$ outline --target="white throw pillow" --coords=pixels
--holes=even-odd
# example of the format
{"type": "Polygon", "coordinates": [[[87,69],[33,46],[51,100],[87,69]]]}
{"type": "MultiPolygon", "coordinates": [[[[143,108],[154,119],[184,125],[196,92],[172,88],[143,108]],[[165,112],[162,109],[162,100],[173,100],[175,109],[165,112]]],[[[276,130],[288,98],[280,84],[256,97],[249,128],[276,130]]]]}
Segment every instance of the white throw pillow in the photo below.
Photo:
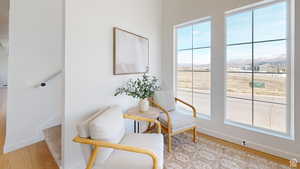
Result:
{"type": "MultiPolygon", "coordinates": [[[[114,106],[105,111],[100,115],[90,122],[89,127],[91,138],[97,140],[104,141],[117,144],[121,141],[124,136],[125,132],[125,125],[121,108],[118,106],[114,106]]],[[[100,149],[96,160],[95,165],[102,165],[109,157],[113,150],[114,149],[100,147],[100,149]]]]}
{"type": "Polygon", "coordinates": [[[173,92],[169,91],[156,91],[154,97],[154,101],[160,105],[161,106],[168,111],[174,111],[176,109],[176,105],[175,98],[173,92]]]}
{"type": "MultiPolygon", "coordinates": [[[[95,113],[90,116],[86,119],[77,124],[77,129],[79,137],[88,138],[90,137],[89,126],[90,121],[94,120],[97,117],[109,108],[110,107],[105,107],[101,108],[95,113]]],[[[82,152],[83,152],[86,163],[87,163],[92,151],[92,149],[90,145],[81,144],[82,152]]]]}
{"type": "Polygon", "coordinates": [[[85,138],[89,138],[90,136],[89,129],[89,125],[90,121],[94,120],[97,117],[109,108],[110,107],[103,107],[105,108],[100,108],[97,112],[93,114],[86,119],[79,123],[78,123],[76,127],[77,127],[78,135],[81,137],[85,138]]]}

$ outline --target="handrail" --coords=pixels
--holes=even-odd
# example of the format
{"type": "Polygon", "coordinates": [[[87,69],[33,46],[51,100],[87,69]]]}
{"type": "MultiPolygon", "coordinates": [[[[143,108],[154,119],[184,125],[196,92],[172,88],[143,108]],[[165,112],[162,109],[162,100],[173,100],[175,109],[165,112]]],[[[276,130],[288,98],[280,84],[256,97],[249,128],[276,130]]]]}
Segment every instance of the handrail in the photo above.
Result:
{"type": "Polygon", "coordinates": [[[55,73],[51,75],[43,81],[42,81],[34,87],[38,88],[41,87],[46,87],[48,82],[52,80],[58,76],[63,73],[63,70],[60,70],[55,73]]]}

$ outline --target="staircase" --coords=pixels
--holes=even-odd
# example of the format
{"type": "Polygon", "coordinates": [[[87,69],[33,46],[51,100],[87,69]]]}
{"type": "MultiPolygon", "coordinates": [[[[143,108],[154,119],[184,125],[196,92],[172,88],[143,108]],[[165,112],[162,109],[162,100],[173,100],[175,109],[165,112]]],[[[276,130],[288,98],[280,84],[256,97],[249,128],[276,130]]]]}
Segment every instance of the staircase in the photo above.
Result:
{"type": "Polygon", "coordinates": [[[55,126],[44,130],[45,140],[52,155],[59,167],[61,167],[61,148],[61,125],[57,126],[55,126]]]}

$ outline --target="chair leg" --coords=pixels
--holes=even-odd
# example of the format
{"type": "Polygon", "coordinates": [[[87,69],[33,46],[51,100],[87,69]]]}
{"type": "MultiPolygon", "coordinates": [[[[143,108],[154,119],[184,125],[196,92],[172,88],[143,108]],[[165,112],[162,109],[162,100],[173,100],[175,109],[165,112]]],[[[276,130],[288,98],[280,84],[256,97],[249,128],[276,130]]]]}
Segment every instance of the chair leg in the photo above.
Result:
{"type": "Polygon", "coordinates": [[[193,142],[196,143],[196,133],[197,135],[196,131],[196,127],[194,128],[193,129],[193,142]]]}
{"type": "Polygon", "coordinates": [[[169,132],[168,135],[168,152],[172,152],[172,136],[169,132]]]}

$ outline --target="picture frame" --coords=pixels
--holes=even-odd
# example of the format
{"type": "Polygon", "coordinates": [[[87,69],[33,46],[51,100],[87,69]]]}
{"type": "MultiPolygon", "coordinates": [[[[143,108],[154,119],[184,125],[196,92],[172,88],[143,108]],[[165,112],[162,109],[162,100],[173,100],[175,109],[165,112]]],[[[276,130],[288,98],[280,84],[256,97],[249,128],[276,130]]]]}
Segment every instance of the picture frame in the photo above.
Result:
{"type": "Polygon", "coordinates": [[[149,71],[149,39],[145,37],[130,32],[116,27],[114,27],[113,32],[114,39],[113,42],[113,58],[113,74],[116,75],[141,74],[145,73],[149,71]]]}

